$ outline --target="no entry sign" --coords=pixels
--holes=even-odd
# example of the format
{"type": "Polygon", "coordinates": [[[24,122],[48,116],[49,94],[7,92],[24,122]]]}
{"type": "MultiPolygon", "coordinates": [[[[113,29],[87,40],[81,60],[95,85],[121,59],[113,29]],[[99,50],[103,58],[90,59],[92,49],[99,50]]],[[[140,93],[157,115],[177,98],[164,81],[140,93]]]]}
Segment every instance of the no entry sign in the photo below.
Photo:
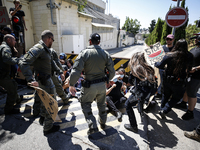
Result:
{"type": "Polygon", "coordinates": [[[173,27],[179,27],[185,24],[188,18],[188,15],[187,10],[181,7],[176,7],[172,9],[166,14],[165,21],[167,22],[168,26],[173,27]]]}

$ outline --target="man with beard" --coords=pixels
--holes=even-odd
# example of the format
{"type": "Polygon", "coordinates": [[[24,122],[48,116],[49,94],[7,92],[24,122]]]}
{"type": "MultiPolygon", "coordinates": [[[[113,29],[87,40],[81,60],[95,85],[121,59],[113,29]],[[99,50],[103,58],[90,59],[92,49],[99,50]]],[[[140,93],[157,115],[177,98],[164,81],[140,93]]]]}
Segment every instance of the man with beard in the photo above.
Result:
{"type": "MultiPolygon", "coordinates": [[[[55,87],[51,78],[51,74],[52,68],[55,64],[55,63],[52,58],[50,49],[54,41],[54,37],[52,32],[49,30],[44,30],[41,35],[41,39],[38,44],[34,45],[24,56],[24,57],[19,63],[20,68],[22,72],[26,78],[27,82],[28,82],[33,86],[39,87],[46,91],[49,95],[55,96],[55,87]],[[34,78],[31,68],[30,70],[30,65],[34,65],[35,76],[34,78]]],[[[50,133],[58,131],[60,128],[59,126],[53,125],[53,120],[46,109],[43,103],[41,103],[40,109],[40,113],[41,117],[40,118],[40,122],[43,126],[43,131],[44,135],[46,135],[50,133]]],[[[35,98],[35,100],[40,98],[39,97],[36,93],[35,98]]],[[[62,72],[61,74],[61,78],[65,78],[62,76],[62,72]]]]}

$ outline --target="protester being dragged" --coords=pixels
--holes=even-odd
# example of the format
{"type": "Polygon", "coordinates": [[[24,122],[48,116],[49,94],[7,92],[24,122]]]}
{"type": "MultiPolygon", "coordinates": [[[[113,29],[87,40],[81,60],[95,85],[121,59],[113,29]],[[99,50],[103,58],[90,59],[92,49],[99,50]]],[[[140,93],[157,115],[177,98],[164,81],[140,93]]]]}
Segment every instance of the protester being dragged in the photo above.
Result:
{"type": "Polygon", "coordinates": [[[172,107],[174,107],[178,101],[182,98],[185,90],[186,78],[188,74],[192,67],[193,59],[193,55],[189,52],[188,51],[188,45],[185,39],[181,39],[176,42],[176,43],[174,47],[171,52],[167,53],[168,54],[164,56],[162,61],[161,62],[157,62],[155,63],[155,67],[160,68],[158,69],[165,69],[165,70],[163,78],[163,84],[164,96],[162,97],[161,106],[159,113],[162,118],[164,118],[167,113],[171,111],[172,107]],[[165,67],[165,65],[167,65],[167,66],[166,70],[165,67]]]}
{"type": "Polygon", "coordinates": [[[126,109],[130,124],[125,124],[124,126],[126,129],[136,133],[138,132],[138,130],[136,118],[133,110],[133,106],[139,105],[139,103],[142,108],[145,101],[148,101],[151,95],[154,95],[157,90],[157,86],[154,69],[149,65],[148,64],[145,58],[144,53],[138,52],[132,56],[132,57],[129,62],[129,66],[131,70],[131,73],[129,77],[129,82],[132,86],[133,85],[135,86],[130,90],[132,94],[129,97],[125,103],[126,109]]]}
{"type": "Polygon", "coordinates": [[[124,95],[122,90],[123,84],[123,80],[122,82],[123,76],[124,75],[115,75],[112,80],[111,80],[107,86],[106,96],[107,94],[106,99],[107,105],[110,111],[112,111],[117,118],[120,123],[122,120],[122,113],[117,109],[123,104],[124,104],[127,98],[124,95]]]}
{"type": "Polygon", "coordinates": [[[190,72],[189,77],[187,81],[186,87],[186,91],[184,95],[183,100],[179,105],[185,108],[185,107],[187,108],[186,104],[188,101],[188,107],[187,111],[182,117],[183,120],[189,120],[194,118],[193,110],[194,110],[197,101],[197,97],[196,95],[200,86],[200,32],[199,35],[198,35],[192,38],[195,38],[196,47],[190,50],[194,57],[194,62],[192,68],[192,70],[190,72]]]}

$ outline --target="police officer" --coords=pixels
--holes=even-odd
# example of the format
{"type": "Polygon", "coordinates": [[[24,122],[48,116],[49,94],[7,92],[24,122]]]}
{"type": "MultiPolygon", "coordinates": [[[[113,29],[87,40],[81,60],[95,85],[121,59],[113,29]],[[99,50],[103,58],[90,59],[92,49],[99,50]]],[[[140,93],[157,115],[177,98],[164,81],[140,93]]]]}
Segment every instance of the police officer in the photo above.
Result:
{"type": "MultiPolygon", "coordinates": [[[[51,77],[55,86],[56,90],[56,92],[62,100],[63,100],[64,104],[68,104],[68,101],[69,99],[63,89],[60,82],[59,83],[58,76],[53,72],[56,70],[53,70],[52,77],[51,77]]],[[[53,59],[58,67],[59,67],[61,71],[60,72],[64,71],[64,70],[61,64],[57,54],[55,50],[52,48],[50,49],[53,57],[53,59]]]]}
{"type": "MultiPolygon", "coordinates": [[[[51,78],[51,75],[52,67],[54,63],[52,58],[50,49],[52,44],[54,41],[54,37],[52,32],[48,30],[44,30],[41,35],[41,39],[38,44],[34,45],[24,56],[22,60],[19,61],[19,65],[22,72],[26,78],[27,82],[28,82],[33,86],[39,87],[41,88],[51,95],[55,95],[55,87],[51,78]],[[30,65],[34,65],[35,77],[33,76],[32,71],[30,68],[30,65]]],[[[59,126],[53,125],[53,120],[42,103],[41,106],[41,113],[40,111],[41,118],[44,118],[44,122],[43,131],[44,135],[46,135],[50,133],[58,131],[60,128],[59,126]]]]}
{"type": "Polygon", "coordinates": [[[19,110],[13,108],[16,102],[17,103],[21,101],[19,96],[17,92],[17,84],[15,80],[13,79],[11,79],[11,65],[14,65],[18,63],[19,62],[19,58],[13,56],[14,47],[16,43],[14,36],[10,35],[11,34],[6,34],[4,37],[4,43],[3,41],[0,47],[0,86],[4,87],[7,91],[7,95],[6,104],[4,108],[5,115],[6,114],[14,114],[19,113],[19,110]]]}
{"type": "Polygon", "coordinates": [[[75,94],[76,90],[74,86],[77,81],[80,77],[82,71],[84,68],[85,75],[85,79],[82,83],[81,95],[79,100],[80,100],[81,105],[84,115],[89,127],[89,129],[87,133],[89,135],[93,133],[98,132],[98,129],[95,117],[93,116],[91,108],[91,104],[94,100],[96,98],[97,105],[99,110],[99,118],[98,120],[102,129],[104,130],[107,117],[107,114],[105,110],[106,105],[105,102],[106,98],[105,67],[107,68],[110,74],[109,75],[109,80],[110,80],[114,77],[115,71],[113,67],[114,65],[112,60],[109,54],[98,46],[100,42],[100,35],[97,33],[95,33],[91,35],[89,42],[90,42],[90,46],[88,47],[79,54],[75,61],[70,77],[70,85],[69,90],[73,97],[75,94]]]}
{"type": "MultiPolygon", "coordinates": [[[[65,94],[63,89],[59,82],[57,75],[55,75],[55,71],[56,72],[60,74],[63,74],[63,70],[62,72],[63,69],[61,65],[55,50],[52,48],[50,48],[51,54],[52,54],[52,58],[54,62],[52,67],[51,78],[55,86],[57,94],[61,97],[64,103],[66,104],[68,103],[68,99],[66,94],[65,94]]],[[[40,109],[41,101],[39,96],[36,92],[35,97],[35,99],[33,107],[33,116],[35,117],[39,116],[40,113],[40,109]]],[[[43,115],[42,117],[41,115],[39,122],[42,126],[43,125],[44,119],[43,115]]],[[[61,75],[63,76],[65,75],[61,75]]]]}

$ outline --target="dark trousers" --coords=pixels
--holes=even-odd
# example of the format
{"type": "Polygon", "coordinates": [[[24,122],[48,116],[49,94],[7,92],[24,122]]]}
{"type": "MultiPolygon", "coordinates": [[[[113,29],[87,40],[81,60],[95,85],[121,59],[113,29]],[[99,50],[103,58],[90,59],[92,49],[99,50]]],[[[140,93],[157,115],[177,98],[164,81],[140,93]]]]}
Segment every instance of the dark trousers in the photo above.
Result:
{"type": "Polygon", "coordinates": [[[16,81],[14,79],[10,79],[8,76],[8,78],[0,79],[0,85],[5,88],[6,92],[7,90],[7,95],[6,104],[4,108],[4,112],[8,112],[12,110],[16,102],[20,100],[20,98],[17,92],[17,88],[18,88],[16,81]]]}
{"type": "Polygon", "coordinates": [[[177,103],[183,96],[185,91],[185,87],[182,85],[175,85],[171,83],[165,82],[163,82],[164,94],[164,96],[162,98],[161,105],[161,109],[165,110],[164,111],[164,113],[167,113],[172,110],[170,109],[175,106],[177,103]],[[171,100],[170,98],[171,96],[171,100]]]}
{"type": "MultiPolygon", "coordinates": [[[[135,116],[134,111],[132,107],[136,105],[138,102],[139,101],[137,101],[130,103],[128,98],[125,103],[125,107],[126,107],[127,114],[129,118],[130,125],[133,127],[137,127],[136,117],[135,116]]],[[[130,95],[129,99],[131,97],[130,95]]]]}
{"type": "Polygon", "coordinates": [[[115,98],[111,96],[106,96],[106,100],[108,108],[112,111],[116,112],[120,111],[116,108],[125,102],[127,98],[125,97],[118,98],[117,97],[117,101],[116,98],[115,98]]]}

